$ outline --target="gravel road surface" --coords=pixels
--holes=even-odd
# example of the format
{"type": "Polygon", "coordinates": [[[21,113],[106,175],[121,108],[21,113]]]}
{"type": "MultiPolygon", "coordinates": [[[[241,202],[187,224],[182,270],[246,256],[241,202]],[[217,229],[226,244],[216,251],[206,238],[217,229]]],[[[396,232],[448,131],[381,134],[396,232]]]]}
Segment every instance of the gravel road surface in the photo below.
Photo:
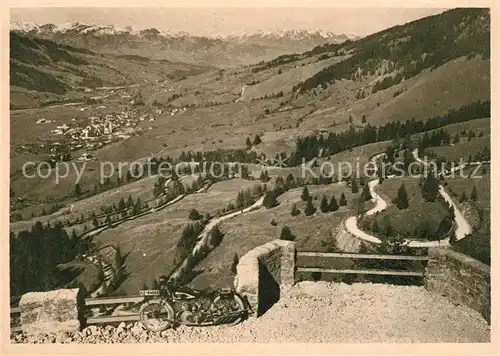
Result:
{"type": "Polygon", "coordinates": [[[366,343],[371,342],[490,342],[490,330],[486,321],[476,312],[464,306],[455,306],[444,298],[428,292],[422,287],[414,286],[397,286],[381,284],[352,284],[317,282],[299,282],[287,294],[282,296],[279,302],[259,318],[250,319],[236,326],[196,327],[180,327],[175,330],[166,330],[160,334],[150,333],[144,330],[139,323],[121,324],[116,328],[110,326],[102,327],[91,326],[76,334],[48,335],[35,338],[27,338],[20,334],[11,341],[28,343],[39,342],[47,343],[54,342],[86,343],[157,342],[220,342],[224,343],[243,342],[277,343],[284,342],[366,343]]]}

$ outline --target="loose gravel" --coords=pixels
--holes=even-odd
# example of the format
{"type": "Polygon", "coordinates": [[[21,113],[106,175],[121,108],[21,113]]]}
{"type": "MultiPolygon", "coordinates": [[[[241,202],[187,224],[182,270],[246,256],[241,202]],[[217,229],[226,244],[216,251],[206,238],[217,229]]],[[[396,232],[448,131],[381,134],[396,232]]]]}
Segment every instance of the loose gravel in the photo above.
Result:
{"type": "Polygon", "coordinates": [[[152,333],[145,330],[140,323],[121,323],[118,327],[106,326],[101,327],[90,326],[78,333],[63,333],[56,335],[41,335],[37,337],[27,337],[22,334],[12,337],[12,343],[127,343],[182,342],[186,343],[207,342],[231,343],[236,342],[258,342],[262,343],[283,342],[359,343],[378,342],[490,342],[490,329],[486,321],[476,312],[464,306],[456,306],[443,297],[428,292],[423,287],[413,286],[397,286],[381,284],[352,284],[317,282],[300,282],[291,288],[275,305],[259,318],[252,318],[236,326],[188,327],[182,326],[174,330],[167,330],[160,333],[152,333]]]}

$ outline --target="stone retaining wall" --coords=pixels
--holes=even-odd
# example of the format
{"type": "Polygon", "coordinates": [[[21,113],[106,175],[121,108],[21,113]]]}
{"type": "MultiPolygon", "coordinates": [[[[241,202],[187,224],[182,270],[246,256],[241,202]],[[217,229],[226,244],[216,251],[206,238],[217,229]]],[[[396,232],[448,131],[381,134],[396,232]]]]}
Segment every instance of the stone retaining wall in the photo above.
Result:
{"type": "Polygon", "coordinates": [[[464,254],[449,249],[441,248],[430,248],[429,253],[430,259],[426,267],[424,283],[427,290],[437,293],[446,297],[452,302],[456,304],[461,304],[479,312],[489,323],[491,319],[490,272],[490,267],[464,254]]]}
{"type": "Polygon", "coordinates": [[[367,241],[362,240],[358,238],[346,230],[345,225],[345,221],[344,219],[337,229],[332,231],[332,236],[335,240],[337,246],[340,251],[348,253],[360,253],[362,243],[369,251],[375,251],[375,245],[367,241]]]}
{"type": "Polygon", "coordinates": [[[288,289],[294,284],[295,262],[295,243],[283,240],[274,240],[250,251],[241,258],[237,267],[237,275],[235,279],[235,284],[236,290],[244,296],[248,301],[253,312],[253,316],[260,316],[273,304],[279,300],[280,294],[288,289]]]}

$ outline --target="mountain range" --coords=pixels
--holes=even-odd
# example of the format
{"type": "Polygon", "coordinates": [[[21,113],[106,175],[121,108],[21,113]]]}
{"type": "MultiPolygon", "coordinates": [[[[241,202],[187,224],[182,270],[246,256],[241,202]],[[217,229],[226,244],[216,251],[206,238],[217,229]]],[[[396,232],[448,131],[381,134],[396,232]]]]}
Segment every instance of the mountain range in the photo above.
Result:
{"type": "MultiPolygon", "coordinates": [[[[13,24],[10,34],[10,62],[11,106],[25,107],[56,100],[68,100],[65,96],[74,96],[75,92],[101,86],[113,86],[180,81],[186,86],[186,78],[207,72],[212,72],[203,81],[210,83],[204,98],[175,92],[179,106],[199,104],[200,100],[206,103],[217,103],[236,100],[256,100],[280,95],[300,101],[304,105],[337,97],[339,93],[351,93],[355,100],[401,84],[421,74],[425,77],[431,72],[454,60],[480,58],[479,62],[489,61],[490,17],[488,9],[456,9],[388,29],[353,41],[346,35],[340,37],[326,32],[298,30],[273,32],[259,31],[223,37],[199,37],[179,32],[169,32],[152,29],[139,30],[131,27],[100,26],[77,23],[55,26],[24,23],[13,24]],[[349,91],[340,84],[346,80],[353,83],[349,91]],[[218,86],[214,97],[206,94],[218,86]],[[242,97],[233,98],[233,91],[242,97]]],[[[167,92],[152,100],[171,102],[173,93],[167,92]]],[[[194,93],[200,92],[200,82],[196,82],[194,93]]],[[[476,91],[485,84],[480,80],[476,91]]],[[[468,67],[467,62],[462,62],[461,67],[468,67]]]]}
{"type": "Polygon", "coordinates": [[[16,22],[11,25],[11,31],[77,47],[87,48],[97,52],[119,54],[128,54],[145,56],[156,59],[165,59],[223,67],[252,64],[264,60],[268,60],[284,54],[302,52],[321,44],[330,43],[341,43],[347,40],[353,40],[359,38],[353,35],[340,34],[319,30],[307,30],[303,29],[272,31],[253,31],[225,36],[195,36],[186,32],[178,31],[161,30],[156,28],[140,29],[131,26],[123,27],[111,25],[101,25],[81,23],[51,24],[40,25],[27,22],[16,22]]]}

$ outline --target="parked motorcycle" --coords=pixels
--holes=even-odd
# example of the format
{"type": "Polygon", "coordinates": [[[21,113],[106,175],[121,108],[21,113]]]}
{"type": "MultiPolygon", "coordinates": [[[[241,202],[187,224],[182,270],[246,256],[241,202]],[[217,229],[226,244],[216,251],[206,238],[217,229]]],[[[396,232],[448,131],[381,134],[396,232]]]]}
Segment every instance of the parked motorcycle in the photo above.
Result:
{"type": "Polygon", "coordinates": [[[204,291],[196,290],[186,287],[175,288],[164,278],[160,278],[159,283],[159,289],[149,290],[141,290],[140,294],[145,297],[145,301],[141,306],[139,312],[141,322],[147,329],[156,332],[162,331],[170,327],[174,327],[179,325],[200,326],[205,326],[225,324],[229,324],[233,325],[242,321],[248,314],[247,304],[244,298],[232,289],[226,288],[214,291],[204,291]]]}

